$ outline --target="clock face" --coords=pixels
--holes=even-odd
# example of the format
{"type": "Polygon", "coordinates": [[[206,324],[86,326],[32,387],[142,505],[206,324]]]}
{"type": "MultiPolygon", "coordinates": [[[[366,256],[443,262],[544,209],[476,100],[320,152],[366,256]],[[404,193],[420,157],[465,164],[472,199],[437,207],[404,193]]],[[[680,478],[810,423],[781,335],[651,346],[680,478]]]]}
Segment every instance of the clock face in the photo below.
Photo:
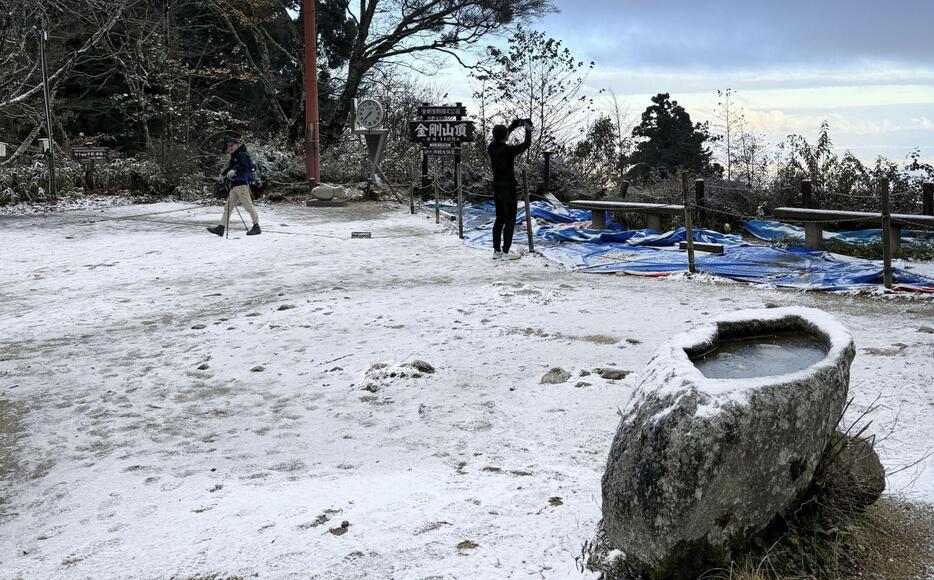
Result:
{"type": "Polygon", "coordinates": [[[357,104],[357,120],[358,124],[368,129],[371,129],[378,126],[383,122],[384,112],[382,105],[377,101],[373,99],[364,99],[357,104]]]}

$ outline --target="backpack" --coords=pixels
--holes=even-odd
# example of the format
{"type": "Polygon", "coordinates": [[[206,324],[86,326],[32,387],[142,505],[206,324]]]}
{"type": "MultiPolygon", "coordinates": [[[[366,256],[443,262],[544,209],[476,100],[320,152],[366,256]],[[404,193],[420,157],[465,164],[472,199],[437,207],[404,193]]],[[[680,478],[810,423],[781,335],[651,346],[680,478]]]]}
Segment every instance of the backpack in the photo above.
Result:
{"type": "Polygon", "coordinates": [[[254,197],[258,197],[261,195],[265,185],[264,176],[263,178],[264,170],[262,166],[253,161],[251,157],[250,163],[251,163],[250,183],[249,184],[251,191],[255,194],[254,197]]]}

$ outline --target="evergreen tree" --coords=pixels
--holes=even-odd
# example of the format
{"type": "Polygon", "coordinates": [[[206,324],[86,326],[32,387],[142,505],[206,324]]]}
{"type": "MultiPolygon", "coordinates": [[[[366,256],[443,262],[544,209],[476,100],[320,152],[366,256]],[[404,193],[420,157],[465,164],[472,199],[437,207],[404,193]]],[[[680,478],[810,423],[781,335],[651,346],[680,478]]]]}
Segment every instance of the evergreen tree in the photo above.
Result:
{"type": "Polygon", "coordinates": [[[633,136],[639,141],[634,152],[628,160],[630,167],[627,175],[632,178],[643,178],[653,173],[662,178],[675,174],[678,170],[687,170],[701,174],[707,174],[710,170],[711,151],[706,147],[706,143],[712,141],[707,123],[692,123],[689,114],[676,101],[670,100],[669,93],[661,93],[652,98],[652,104],[643,112],[640,123],[633,131],[633,136]]]}

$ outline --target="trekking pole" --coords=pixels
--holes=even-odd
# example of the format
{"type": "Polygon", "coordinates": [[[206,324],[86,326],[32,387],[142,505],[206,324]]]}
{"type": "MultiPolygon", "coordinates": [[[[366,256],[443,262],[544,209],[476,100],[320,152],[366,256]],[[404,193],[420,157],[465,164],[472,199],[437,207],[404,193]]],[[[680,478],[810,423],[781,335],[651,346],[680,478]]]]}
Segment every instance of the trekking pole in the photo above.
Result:
{"type": "Polygon", "coordinates": [[[245,229],[249,232],[249,229],[246,224],[244,218],[243,220],[242,214],[239,210],[239,206],[236,206],[235,208],[243,224],[245,229]]]}
{"type": "Polygon", "coordinates": [[[230,214],[229,210],[230,196],[230,190],[228,186],[227,191],[227,200],[225,203],[225,212],[226,216],[225,231],[225,235],[226,239],[229,239],[229,220],[230,214]]]}

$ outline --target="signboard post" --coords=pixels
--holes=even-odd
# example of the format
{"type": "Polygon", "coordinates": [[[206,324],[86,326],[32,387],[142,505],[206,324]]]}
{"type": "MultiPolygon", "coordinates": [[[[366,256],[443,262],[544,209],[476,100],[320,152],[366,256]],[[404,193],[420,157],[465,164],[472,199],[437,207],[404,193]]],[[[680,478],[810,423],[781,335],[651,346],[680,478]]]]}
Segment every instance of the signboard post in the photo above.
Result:
{"type": "MultiPolygon", "coordinates": [[[[463,239],[463,201],[461,167],[461,147],[463,143],[473,142],[475,130],[473,122],[462,119],[466,114],[466,108],[460,102],[453,105],[431,105],[424,103],[418,109],[419,120],[409,122],[409,140],[422,146],[422,185],[424,189],[427,185],[428,165],[428,157],[453,155],[455,163],[455,174],[458,214],[458,229],[460,238],[463,239]]],[[[438,184],[435,182],[436,204],[436,215],[438,211],[438,184]]],[[[437,169],[434,177],[437,179],[437,169]]]]}
{"type": "Polygon", "coordinates": [[[71,152],[73,159],[85,166],[85,186],[88,191],[92,191],[95,187],[96,179],[96,161],[107,160],[107,149],[102,147],[74,147],[71,152]]]}

